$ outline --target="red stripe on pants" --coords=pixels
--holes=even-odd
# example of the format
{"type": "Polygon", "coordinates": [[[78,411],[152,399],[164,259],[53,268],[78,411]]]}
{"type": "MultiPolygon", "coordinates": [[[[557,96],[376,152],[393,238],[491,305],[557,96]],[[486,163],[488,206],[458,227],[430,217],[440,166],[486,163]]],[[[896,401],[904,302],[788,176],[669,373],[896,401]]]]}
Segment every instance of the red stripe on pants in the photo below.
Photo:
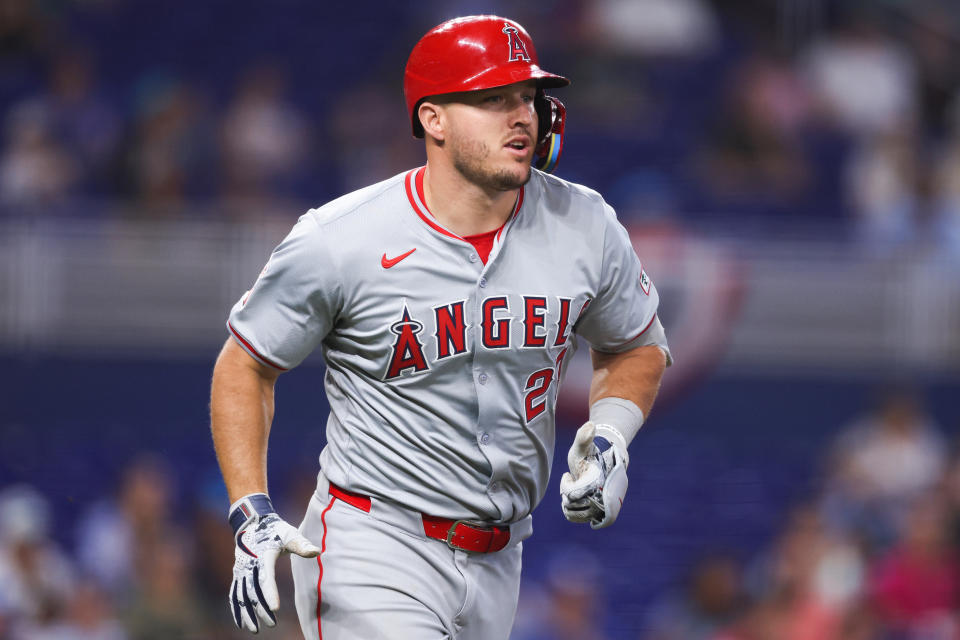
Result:
{"type": "Polygon", "coordinates": [[[317,584],[317,589],[318,599],[316,612],[317,614],[317,627],[320,640],[323,638],[320,612],[322,600],[321,591],[321,586],[323,574],[322,554],[325,550],[326,546],[326,540],[327,528],[325,522],[325,517],[327,513],[336,501],[336,497],[332,497],[328,505],[321,514],[321,524],[323,528],[323,532],[321,544],[321,554],[317,556],[317,561],[319,569],[319,574],[317,584]]]}

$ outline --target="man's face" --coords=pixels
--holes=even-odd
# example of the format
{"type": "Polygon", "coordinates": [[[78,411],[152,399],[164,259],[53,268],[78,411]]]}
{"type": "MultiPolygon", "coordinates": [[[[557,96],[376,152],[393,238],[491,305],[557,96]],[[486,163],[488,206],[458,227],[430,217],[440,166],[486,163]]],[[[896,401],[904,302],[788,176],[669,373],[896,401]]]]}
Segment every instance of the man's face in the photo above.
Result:
{"type": "Polygon", "coordinates": [[[448,126],[444,144],[456,169],[470,181],[484,188],[500,191],[514,190],[525,184],[531,176],[531,163],[536,143],[537,119],[534,104],[536,86],[533,80],[491,89],[456,94],[455,99],[444,106],[448,116],[448,126]]]}

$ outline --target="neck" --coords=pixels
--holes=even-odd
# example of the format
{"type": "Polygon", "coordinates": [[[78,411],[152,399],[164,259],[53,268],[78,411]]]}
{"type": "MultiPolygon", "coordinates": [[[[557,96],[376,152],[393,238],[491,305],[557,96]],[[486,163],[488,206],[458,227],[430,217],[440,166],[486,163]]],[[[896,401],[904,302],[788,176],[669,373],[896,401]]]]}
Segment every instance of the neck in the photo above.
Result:
{"type": "Polygon", "coordinates": [[[502,191],[485,189],[464,178],[455,168],[438,163],[431,164],[428,159],[424,176],[424,196],[427,207],[441,225],[460,236],[469,236],[491,231],[500,227],[507,221],[513,211],[520,189],[502,191]]]}

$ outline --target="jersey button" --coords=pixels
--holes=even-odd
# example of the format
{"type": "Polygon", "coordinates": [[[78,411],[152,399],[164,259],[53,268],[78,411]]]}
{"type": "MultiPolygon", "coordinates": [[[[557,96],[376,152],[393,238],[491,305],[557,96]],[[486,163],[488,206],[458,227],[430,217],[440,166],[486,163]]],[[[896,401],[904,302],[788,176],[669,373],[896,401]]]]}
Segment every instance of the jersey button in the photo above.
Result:
{"type": "Polygon", "coordinates": [[[471,253],[469,256],[469,260],[474,263],[478,261],[479,260],[479,256],[475,253],[471,253]]]}
{"type": "Polygon", "coordinates": [[[485,288],[487,283],[487,281],[485,277],[482,277],[479,282],[479,287],[481,288],[485,288]]]}
{"type": "Polygon", "coordinates": [[[480,443],[483,444],[488,444],[490,440],[490,434],[485,432],[481,434],[480,439],[480,443]]]}
{"type": "Polygon", "coordinates": [[[484,373],[480,373],[478,377],[478,380],[481,385],[485,385],[488,380],[488,375],[484,373]]]}

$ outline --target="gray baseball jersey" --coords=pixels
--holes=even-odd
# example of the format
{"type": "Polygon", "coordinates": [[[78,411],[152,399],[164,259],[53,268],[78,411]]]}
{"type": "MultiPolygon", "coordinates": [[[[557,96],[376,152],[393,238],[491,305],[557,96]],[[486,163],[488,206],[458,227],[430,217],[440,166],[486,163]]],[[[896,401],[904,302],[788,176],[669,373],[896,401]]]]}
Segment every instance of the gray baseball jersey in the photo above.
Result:
{"type": "Polygon", "coordinates": [[[293,368],[319,346],[327,366],[324,384],[330,407],[326,446],[319,457],[323,473],[336,485],[440,517],[512,524],[528,515],[545,494],[554,448],[554,416],[557,391],[579,336],[599,351],[616,352],[654,343],[670,355],[657,315],[658,295],[614,213],[596,192],[534,170],[484,263],[470,243],[441,226],[424,205],[422,167],[345,196],[305,214],[274,252],[255,285],[233,308],[227,326],[235,338],[255,359],[282,370],[293,368]]]}

